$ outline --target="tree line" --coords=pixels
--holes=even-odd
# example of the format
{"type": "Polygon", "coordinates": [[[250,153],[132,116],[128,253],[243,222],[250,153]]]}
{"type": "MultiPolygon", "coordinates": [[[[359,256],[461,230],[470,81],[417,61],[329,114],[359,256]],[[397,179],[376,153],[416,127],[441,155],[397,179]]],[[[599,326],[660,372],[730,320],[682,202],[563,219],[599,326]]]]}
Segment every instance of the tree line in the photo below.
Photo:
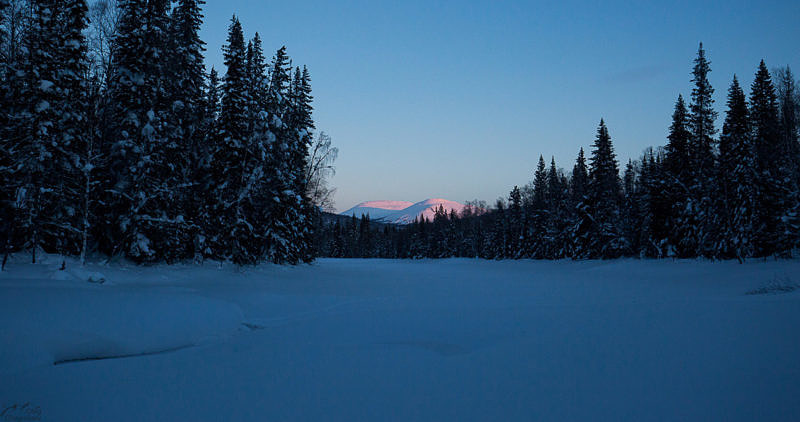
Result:
{"type": "Polygon", "coordinates": [[[763,61],[758,66],[748,99],[734,74],[727,94],[727,107],[721,133],[715,127],[714,90],[709,82],[710,63],[701,43],[692,70],[693,85],[689,104],[679,95],[674,107],[666,146],[647,149],[637,161],[628,160],[621,175],[607,124],[601,119],[588,161],[581,147],[570,175],[558,168],[553,158],[548,165],[540,155],[531,184],[512,188],[507,200],[500,198],[492,209],[479,202],[469,204],[461,216],[438,209],[432,221],[418,220],[406,227],[371,225],[367,216],[347,222],[336,221],[320,230],[317,240],[321,255],[339,257],[433,258],[456,257],[562,259],[607,259],[621,257],[743,259],[755,257],[791,257],[800,245],[800,145],[798,141],[798,89],[788,66],[771,74],[763,61]]]}
{"type": "Polygon", "coordinates": [[[232,260],[236,264],[309,262],[314,258],[313,231],[318,212],[309,195],[309,149],[313,142],[314,127],[310,75],[306,67],[294,67],[283,46],[268,62],[258,33],[246,42],[240,22],[234,15],[223,50],[226,74],[206,73],[204,59],[205,43],[199,38],[203,0],[138,0],[98,1],[90,7],[85,0],[0,0],[0,101],[0,252],[31,251],[35,263],[37,251],[85,258],[88,253],[123,256],[139,263],[168,262],[190,259],[232,260]]]}

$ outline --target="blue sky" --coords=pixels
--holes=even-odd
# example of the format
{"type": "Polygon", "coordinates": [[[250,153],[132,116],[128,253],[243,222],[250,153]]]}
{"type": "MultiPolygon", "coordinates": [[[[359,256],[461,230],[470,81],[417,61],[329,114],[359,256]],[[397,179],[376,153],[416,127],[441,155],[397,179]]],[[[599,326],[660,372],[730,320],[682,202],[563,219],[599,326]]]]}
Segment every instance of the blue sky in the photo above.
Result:
{"type": "Polygon", "coordinates": [[[332,183],[338,188],[336,208],[343,211],[360,201],[386,199],[417,201],[434,196],[460,201],[476,199],[492,201],[530,180],[539,155],[554,156],[560,168],[571,169],[580,146],[589,151],[601,116],[606,120],[621,163],[638,156],[648,146],[663,145],[676,95],[689,96],[691,66],[701,40],[712,63],[712,79],[721,124],[727,87],[735,72],[747,87],[762,57],[770,68],[788,65],[800,75],[800,1],[746,1],[598,2],[424,1],[301,1],[208,0],[202,37],[208,44],[207,63],[224,73],[221,50],[232,14],[239,16],[248,37],[259,31],[268,54],[285,44],[295,64],[306,64],[312,74],[317,128],[328,132],[341,151],[332,183]]]}

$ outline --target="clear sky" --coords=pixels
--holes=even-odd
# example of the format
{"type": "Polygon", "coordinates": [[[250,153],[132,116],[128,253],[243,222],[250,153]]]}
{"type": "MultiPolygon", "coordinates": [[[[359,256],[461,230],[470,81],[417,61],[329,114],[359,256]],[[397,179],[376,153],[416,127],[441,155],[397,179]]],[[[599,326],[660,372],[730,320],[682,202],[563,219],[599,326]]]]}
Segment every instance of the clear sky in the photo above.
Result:
{"type": "Polygon", "coordinates": [[[721,125],[727,88],[735,72],[747,88],[762,57],[770,68],[788,65],[800,76],[800,1],[565,1],[425,1],[207,0],[202,37],[208,43],[207,62],[224,74],[221,50],[232,14],[239,16],[248,37],[259,31],[268,54],[285,44],[295,64],[306,64],[312,74],[317,128],[329,133],[341,151],[332,184],[338,188],[336,204],[340,212],[361,201],[385,199],[417,201],[434,196],[460,201],[478,198],[492,203],[498,196],[506,196],[513,185],[529,182],[539,155],[554,156],[558,166],[570,170],[581,145],[588,153],[601,117],[606,119],[620,162],[637,157],[648,146],[663,145],[676,95],[691,93],[690,72],[699,42],[703,42],[712,63],[711,78],[721,125]]]}

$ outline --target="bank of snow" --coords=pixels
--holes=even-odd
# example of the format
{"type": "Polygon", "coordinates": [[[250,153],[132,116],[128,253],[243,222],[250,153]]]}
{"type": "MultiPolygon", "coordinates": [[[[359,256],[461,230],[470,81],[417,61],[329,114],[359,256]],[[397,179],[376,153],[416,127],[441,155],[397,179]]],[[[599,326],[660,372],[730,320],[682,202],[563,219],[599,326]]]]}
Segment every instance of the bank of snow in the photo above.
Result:
{"type": "Polygon", "coordinates": [[[238,268],[217,266],[136,267],[120,264],[94,266],[66,277],[56,271],[57,264],[34,265],[15,263],[0,276],[0,406],[28,403],[39,407],[45,420],[588,420],[800,420],[800,341],[796,338],[800,322],[800,263],[793,261],[733,263],[628,260],[600,262],[322,260],[313,266],[238,268]],[[86,273],[102,273],[105,284],[83,282],[86,273]]]}
{"type": "Polygon", "coordinates": [[[226,339],[242,328],[243,314],[236,304],[198,295],[193,288],[160,285],[158,273],[167,272],[174,273],[175,269],[150,271],[144,285],[137,282],[142,271],[134,267],[116,266],[110,269],[113,281],[108,281],[103,273],[82,269],[73,261],[67,271],[59,271],[60,260],[51,264],[29,265],[12,264],[9,270],[0,274],[0,320],[3,328],[0,332],[0,376],[35,368],[76,361],[125,357],[166,352],[226,339]]]}

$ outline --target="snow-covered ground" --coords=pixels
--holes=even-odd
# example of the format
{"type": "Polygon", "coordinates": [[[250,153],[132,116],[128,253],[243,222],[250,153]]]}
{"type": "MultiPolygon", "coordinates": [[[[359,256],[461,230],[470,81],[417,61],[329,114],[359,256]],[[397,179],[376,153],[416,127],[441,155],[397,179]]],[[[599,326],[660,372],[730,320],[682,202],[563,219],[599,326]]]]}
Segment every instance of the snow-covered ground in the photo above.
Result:
{"type": "Polygon", "coordinates": [[[0,409],[4,417],[40,411],[41,420],[68,421],[220,420],[342,420],[508,421],[513,420],[747,420],[800,420],[800,290],[793,291],[800,279],[800,261],[755,262],[653,261],[557,262],[449,260],[433,261],[322,260],[313,265],[294,268],[269,266],[239,270],[225,265],[138,267],[121,263],[59,272],[57,261],[36,266],[15,262],[0,277],[0,409]],[[107,280],[104,284],[85,282],[90,278],[107,280]]]}

